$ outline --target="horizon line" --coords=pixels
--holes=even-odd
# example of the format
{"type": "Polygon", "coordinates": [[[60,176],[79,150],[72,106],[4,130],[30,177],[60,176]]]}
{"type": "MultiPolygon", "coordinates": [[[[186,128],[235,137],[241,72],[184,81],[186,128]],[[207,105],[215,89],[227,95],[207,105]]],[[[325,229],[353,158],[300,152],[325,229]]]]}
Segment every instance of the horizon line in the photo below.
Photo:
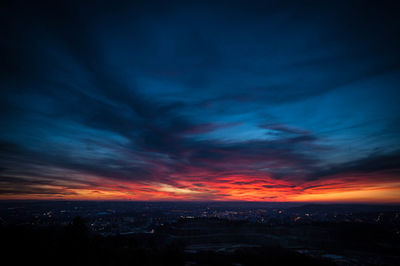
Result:
{"type": "Polygon", "coordinates": [[[208,200],[202,201],[180,200],[131,200],[127,199],[121,200],[110,200],[112,199],[105,200],[83,199],[0,199],[0,202],[104,202],[136,203],[194,203],[192,204],[199,203],[244,203],[277,204],[299,204],[332,205],[350,205],[348,204],[357,205],[399,205],[400,207],[400,202],[351,202],[337,201],[339,202],[328,201],[330,202],[314,201],[259,201],[239,201],[241,200],[233,201],[226,201],[208,200]]]}

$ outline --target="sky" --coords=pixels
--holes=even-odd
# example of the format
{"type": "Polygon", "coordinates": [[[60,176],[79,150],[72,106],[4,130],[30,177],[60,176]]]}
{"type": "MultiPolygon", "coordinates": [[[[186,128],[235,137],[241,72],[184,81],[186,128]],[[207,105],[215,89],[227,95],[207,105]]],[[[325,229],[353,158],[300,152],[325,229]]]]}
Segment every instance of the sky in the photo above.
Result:
{"type": "Polygon", "coordinates": [[[193,201],[268,201],[400,203],[400,33],[399,4],[394,1],[184,1],[7,1],[1,4],[0,123],[0,199],[27,199],[193,201]]]}

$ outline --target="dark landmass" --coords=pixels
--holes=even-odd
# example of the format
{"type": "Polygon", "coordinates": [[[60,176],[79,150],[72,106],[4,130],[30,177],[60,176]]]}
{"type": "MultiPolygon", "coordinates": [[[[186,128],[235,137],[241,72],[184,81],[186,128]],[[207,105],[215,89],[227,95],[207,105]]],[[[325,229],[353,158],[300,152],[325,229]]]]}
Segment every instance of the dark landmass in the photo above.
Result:
{"type": "Polygon", "coordinates": [[[310,204],[306,205],[283,203],[205,202],[200,203],[180,202],[112,202],[34,201],[2,201],[0,205],[0,232],[1,238],[6,247],[3,251],[5,256],[16,264],[63,265],[396,265],[400,259],[400,207],[393,205],[338,204],[328,205],[310,204]]]}

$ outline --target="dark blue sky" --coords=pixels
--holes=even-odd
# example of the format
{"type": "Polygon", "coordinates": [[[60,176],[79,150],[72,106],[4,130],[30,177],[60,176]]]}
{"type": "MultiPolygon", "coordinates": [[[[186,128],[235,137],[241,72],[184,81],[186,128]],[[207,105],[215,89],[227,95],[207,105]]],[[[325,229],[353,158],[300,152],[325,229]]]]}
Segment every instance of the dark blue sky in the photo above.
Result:
{"type": "Polygon", "coordinates": [[[1,67],[0,198],[72,198],[226,200],[318,200],[400,201],[400,62],[399,5],[394,1],[231,1],[192,2],[146,1],[134,3],[130,1],[38,1],[9,1],[1,6],[1,67]]]}

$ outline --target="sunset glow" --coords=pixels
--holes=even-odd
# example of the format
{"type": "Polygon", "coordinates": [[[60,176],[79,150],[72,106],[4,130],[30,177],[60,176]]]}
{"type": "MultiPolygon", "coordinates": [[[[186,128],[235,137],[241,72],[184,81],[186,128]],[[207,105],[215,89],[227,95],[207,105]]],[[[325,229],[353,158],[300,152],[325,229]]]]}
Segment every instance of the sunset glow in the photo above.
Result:
{"type": "Polygon", "coordinates": [[[400,182],[383,183],[379,182],[373,182],[365,184],[359,182],[325,183],[312,182],[299,185],[283,184],[277,184],[273,185],[269,182],[249,179],[240,183],[233,178],[231,181],[225,179],[214,182],[189,184],[188,182],[177,183],[174,185],[159,183],[127,183],[117,188],[110,185],[109,187],[103,185],[91,188],[86,188],[70,189],[66,187],[46,186],[46,185],[34,187],[34,189],[43,190],[58,190],[63,192],[55,195],[41,194],[37,194],[6,196],[2,196],[1,199],[56,199],[79,200],[106,200],[171,201],[181,200],[194,201],[206,201],[210,200],[223,201],[269,201],[290,202],[294,201],[303,202],[350,202],[369,203],[373,202],[378,203],[397,203],[400,195],[400,182]]]}

